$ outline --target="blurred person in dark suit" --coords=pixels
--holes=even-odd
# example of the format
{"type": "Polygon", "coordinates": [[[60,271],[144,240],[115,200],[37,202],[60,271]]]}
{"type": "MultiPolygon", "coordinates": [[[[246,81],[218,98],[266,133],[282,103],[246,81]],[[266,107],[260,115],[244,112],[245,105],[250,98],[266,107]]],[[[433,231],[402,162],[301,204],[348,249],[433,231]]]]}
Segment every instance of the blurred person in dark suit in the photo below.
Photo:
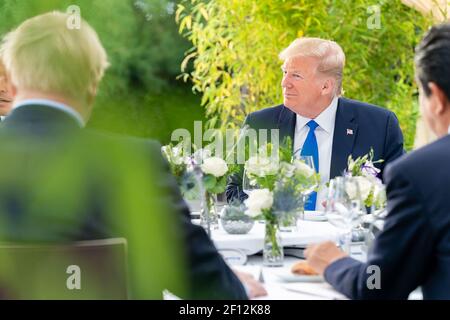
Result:
{"type": "MultiPolygon", "coordinates": [[[[8,169],[0,174],[0,239],[4,241],[27,242],[65,242],[125,236],[129,244],[130,266],[136,298],[156,298],[162,288],[172,289],[184,298],[223,299],[247,299],[245,288],[238,278],[226,264],[203,229],[191,223],[189,211],[160,152],[160,145],[154,141],[94,132],[83,128],[90,117],[98,86],[108,65],[107,55],[95,32],[84,20],[78,30],[65,27],[69,16],[58,11],[30,18],[5,37],[1,51],[11,85],[11,93],[14,99],[12,111],[0,130],[1,145],[0,160],[8,169]],[[185,279],[184,291],[180,288],[182,279],[185,279]]],[[[257,282],[240,274],[250,296],[264,294],[264,289],[257,282]]]]}
{"type": "Polygon", "coordinates": [[[449,200],[450,178],[450,24],[446,23],[431,28],[416,49],[415,61],[416,65],[416,81],[419,87],[419,96],[421,111],[425,120],[440,139],[395,161],[387,167],[384,176],[387,185],[388,211],[383,230],[377,237],[365,263],[360,262],[347,256],[331,242],[312,246],[307,250],[306,255],[309,264],[317,271],[324,274],[326,280],[336,289],[352,299],[406,299],[413,290],[420,286],[425,299],[450,299],[450,204],[449,200]],[[374,275],[373,266],[379,269],[379,288],[367,284],[374,275]]]}

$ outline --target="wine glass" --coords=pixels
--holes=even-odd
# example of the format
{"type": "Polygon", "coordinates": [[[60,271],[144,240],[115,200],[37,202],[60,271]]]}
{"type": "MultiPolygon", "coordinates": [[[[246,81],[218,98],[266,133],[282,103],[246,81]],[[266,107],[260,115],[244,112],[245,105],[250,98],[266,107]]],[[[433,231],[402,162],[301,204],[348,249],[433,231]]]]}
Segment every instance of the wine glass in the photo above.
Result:
{"type": "MultiPolygon", "coordinates": [[[[297,158],[303,162],[315,172],[317,172],[314,164],[314,160],[312,156],[300,156],[297,158]]],[[[305,185],[305,190],[303,192],[304,195],[308,195],[312,193],[317,187],[319,183],[319,181],[315,180],[312,183],[306,186],[305,185]]]]}
{"type": "Polygon", "coordinates": [[[358,223],[360,215],[361,203],[361,198],[358,181],[352,177],[338,177],[330,181],[330,182],[326,204],[326,214],[328,221],[337,227],[341,230],[340,244],[345,252],[350,253],[350,244],[352,240],[352,230],[358,223]]]}
{"type": "Polygon", "coordinates": [[[387,214],[386,207],[386,188],[381,182],[376,185],[374,195],[374,203],[372,207],[371,214],[366,215],[365,221],[367,228],[367,236],[365,240],[365,246],[366,252],[370,248],[374,239],[376,234],[383,228],[384,223],[384,219],[387,214]]]}
{"type": "MultiPolygon", "coordinates": [[[[259,186],[253,181],[249,178],[247,174],[247,170],[244,169],[243,177],[242,182],[242,189],[244,193],[248,196],[250,196],[251,192],[257,189],[259,189],[259,186]]],[[[265,223],[265,221],[263,220],[258,220],[259,223],[265,223]]]]}
{"type": "Polygon", "coordinates": [[[243,192],[249,196],[252,191],[259,188],[257,184],[248,177],[247,172],[244,168],[243,180],[242,183],[242,188],[243,192]]]}
{"type": "MultiPolygon", "coordinates": [[[[319,184],[319,182],[317,179],[313,179],[310,184],[302,186],[304,187],[302,193],[303,203],[305,206],[307,199],[308,196],[315,191],[319,184]]],[[[307,156],[301,155],[297,157],[298,159],[299,160],[303,162],[315,172],[317,172],[314,164],[314,160],[312,156],[307,156]]],[[[302,213],[302,217],[304,220],[304,209],[303,207],[302,213]]]]}

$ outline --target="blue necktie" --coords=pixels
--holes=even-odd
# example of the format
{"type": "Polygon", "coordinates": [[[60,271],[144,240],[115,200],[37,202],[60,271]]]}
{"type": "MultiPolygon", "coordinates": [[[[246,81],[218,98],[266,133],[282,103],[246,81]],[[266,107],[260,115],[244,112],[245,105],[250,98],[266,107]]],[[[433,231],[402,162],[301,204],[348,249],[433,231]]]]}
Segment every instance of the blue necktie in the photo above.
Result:
{"type": "MultiPolygon", "coordinates": [[[[302,149],[300,156],[312,156],[313,158],[315,168],[316,172],[319,172],[319,161],[318,146],[316,137],[314,132],[318,125],[313,119],[306,124],[310,128],[302,149]]],[[[306,201],[304,208],[306,210],[311,211],[315,210],[316,205],[317,193],[313,191],[309,196],[306,201]]]]}

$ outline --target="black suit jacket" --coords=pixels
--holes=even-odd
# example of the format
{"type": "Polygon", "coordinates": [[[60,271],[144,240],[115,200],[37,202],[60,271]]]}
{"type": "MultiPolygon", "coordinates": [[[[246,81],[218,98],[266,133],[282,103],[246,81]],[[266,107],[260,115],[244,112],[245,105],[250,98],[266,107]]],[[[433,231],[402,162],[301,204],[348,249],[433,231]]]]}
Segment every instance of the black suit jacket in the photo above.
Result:
{"type": "MultiPolygon", "coordinates": [[[[179,255],[182,262],[177,268],[186,270],[188,298],[217,299],[247,299],[245,289],[224,261],[203,229],[191,223],[189,210],[182,198],[175,181],[161,155],[159,143],[148,140],[99,133],[80,128],[74,119],[64,112],[50,107],[37,105],[18,108],[3,122],[0,131],[2,146],[0,152],[3,168],[0,178],[0,240],[11,242],[67,242],[124,236],[128,239],[131,255],[133,246],[133,231],[143,224],[150,223],[147,228],[148,242],[143,245],[149,249],[145,252],[139,251],[137,255],[151,259],[156,266],[159,262],[158,250],[174,250],[173,255],[179,255]],[[122,190],[128,193],[122,197],[118,188],[128,182],[128,187],[122,190]],[[127,232],[126,223],[135,223],[131,233],[127,232]],[[131,203],[138,200],[142,207],[133,209],[131,203]],[[136,211],[138,215],[135,221],[127,216],[136,211]],[[135,175],[135,180],[126,182],[129,175],[135,175]],[[124,206],[123,210],[116,210],[116,206],[124,206]],[[145,167],[139,167],[138,163],[144,163],[145,167]],[[175,242],[182,246],[177,248],[175,242]],[[115,211],[118,216],[112,217],[115,211]]],[[[170,274],[151,274],[149,269],[148,279],[168,278],[170,274]]],[[[154,272],[162,272],[156,267],[154,272]]]]}
{"type": "MultiPolygon", "coordinates": [[[[383,159],[383,163],[376,165],[383,171],[386,165],[404,154],[403,143],[403,137],[395,114],[388,110],[369,104],[341,97],[338,100],[332,149],[332,154],[330,172],[330,179],[342,174],[347,168],[348,155],[354,158],[365,155],[373,148],[374,152],[374,160],[383,159]]],[[[296,122],[296,114],[283,105],[274,107],[265,109],[249,114],[246,119],[244,125],[248,125],[254,129],[278,129],[281,142],[286,137],[290,137],[293,142],[296,122]]],[[[237,197],[242,183],[241,174],[229,177],[226,193],[228,202],[237,197]]],[[[241,199],[247,196],[239,192],[241,199]]]]}
{"type": "Polygon", "coordinates": [[[330,265],[325,271],[325,279],[339,291],[353,299],[406,299],[411,291],[421,286],[424,299],[450,299],[450,204],[449,200],[450,180],[450,136],[446,136],[434,143],[409,154],[396,161],[386,169],[385,180],[387,184],[388,212],[383,231],[379,234],[369,255],[367,263],[361,263],[350,258],[343,258],[330,265]],[[366,285],[368,276],[367,269],[371,264],[380,267],[381,289],[369,290],[366,285]]]}

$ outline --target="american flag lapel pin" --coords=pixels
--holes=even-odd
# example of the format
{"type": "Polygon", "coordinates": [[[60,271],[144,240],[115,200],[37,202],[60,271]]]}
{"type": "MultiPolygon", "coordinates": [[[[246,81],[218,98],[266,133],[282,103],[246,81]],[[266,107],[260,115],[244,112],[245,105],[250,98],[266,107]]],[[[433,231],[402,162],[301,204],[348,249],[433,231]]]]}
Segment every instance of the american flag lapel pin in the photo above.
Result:
{"type": "Polygon", "coordinates": [[[353,135],[353,130],[351,129],[347,129],[347,133],[346,131],[347,135],[353,135]]]}

